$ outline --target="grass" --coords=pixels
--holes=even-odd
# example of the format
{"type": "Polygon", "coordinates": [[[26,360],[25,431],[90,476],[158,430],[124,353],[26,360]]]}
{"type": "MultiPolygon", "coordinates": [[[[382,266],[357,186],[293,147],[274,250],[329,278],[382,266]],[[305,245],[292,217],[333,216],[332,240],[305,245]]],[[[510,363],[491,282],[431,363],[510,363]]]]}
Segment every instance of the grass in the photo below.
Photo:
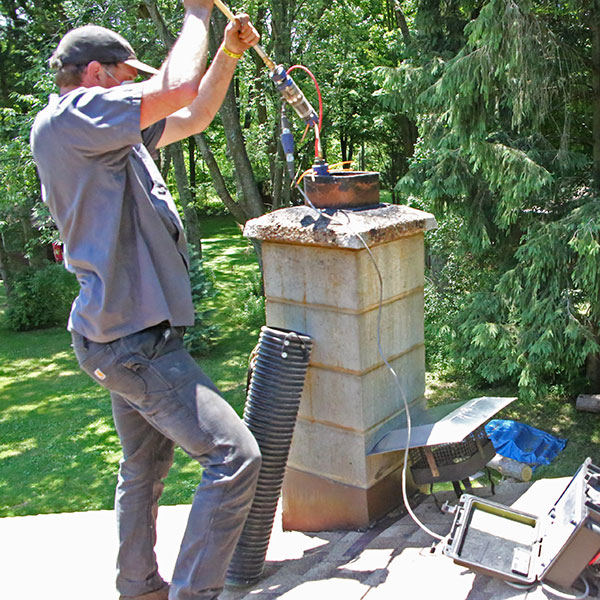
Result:
{"type": "MultiPolygon", "coordinates": [[[[565,448],[550,465],[542,465],[535,470],[533,479],[560,477],[573,475],[586,457],[591,457],[596,465],[600,460],[600,415],[582,412],[575,409],[575,398],[567,398],[558,388],[545,396],[534,401],[529,401],[518,399],[500,412],[495,418],[516,420],[545,431],[557,437],[567,439],[568,443],[565,448]]],[[[434,405],[451,401],[466,400],[483,396],[517,396],[517,388],[508,386],[494,387],[475,387],[465,375],[444,376],[437,373],[427,373],[427,394],[428,402],[434,405]]]]}
{"type": "MultiPolygon", "coordinates": [[[[70,337],[63,327],[16,334],[0,326],[0,517],[44,513],[112,508],[120,447],[113,427],[108,394],[80,371],[70,347],[70,337]]],[[[205,263],[213,270],[218,294],[211,302],[215,321],[221,330],[218,343],[208,356],[198,358],[199,363],[240,414],[245,400],[245,383],[248,357],[257,340],[260,322],[248,323],[243,314],[244,292],[258,271],[253,249],[232,220],[226,217],[211,217],[203,222],[203,248],[205,263]]],[[[551,465],[537,469],[535,478],[572,475],[587,455],[600,460],[600,416],[576,411],[573,399],[567,400],[557,391],[536,402],[516,401],[498,416],[519,420],[569,440],[567,447],[551,465]]],[[[427,377],[427,396],[432,405],[487,395],[516,396],[515,388],[477,388],[465,377],[429,373],[427,377]]],[[[161,502],[167,504],[190,502],[200,476],[199,466],[178,450],[161,502]]],[[[4,289],[0,284],[0,314],[5,306],[4,289]]]]}
{"type": "MultiPolygon", "coordinates": [[[[80,371],[71,349],[70,335],[62,328],[15,333],[0,326],[0,517],[32,514],[112,508],[120,446],[113,426],[108,394],[80,371]]],[[[222,332],[218,344],[208,357],[199,357],[200,364],[239,412],[244,402],[247,358],[257,341],[258,327],[246,328],[231,322],[232,308],[246,279],[258,269],[252,249],[231,220],[220,217],[209,219],[205,225],[204,255],[206,263],[215,273],[219,295],[214,301],[222,310],[215,310],[214,317],[222,332]]],[[[190,502],[200,476],[199,466],[178,450],[161,502],[167,504],[190,502]]],[[[0,313],[5,307],[4,287],[0,284],[0,313]]]]}
{"type": "Polygon", "coordinates": [[[259,273],[258,263],[251,243],[241,236],[239,228],[233,220],[228,217],[212,217],[203,223],[203,255],[206,265],[214,272],[217,296],[209,301],[209,307],[213,309],[215,321],[220,330],[220,338],[216,347],[206,357],[198,357],[198,361],[207,374],[213,379],[232,406],[241,414],[245,400],[246,373],[248,366],[248,358],[257,341],[261,323],[249,325],[240,317],[242,293],[252,278],[256,278],[259,273]]]}

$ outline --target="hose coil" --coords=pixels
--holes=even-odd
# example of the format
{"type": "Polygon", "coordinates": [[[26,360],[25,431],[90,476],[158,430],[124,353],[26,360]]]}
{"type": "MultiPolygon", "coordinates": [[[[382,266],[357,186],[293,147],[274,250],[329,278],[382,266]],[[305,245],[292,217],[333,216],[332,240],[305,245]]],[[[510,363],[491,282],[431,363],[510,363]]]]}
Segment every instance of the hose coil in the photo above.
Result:
{"type": "Polygon", "coordinates": [[[283,480],[312,347],[312,339],[307,335],[293,331],[263,326],[252,363],[244,412],[244,421],[256,439],[261,450],[262,462],[254,500],[227,572],[227,585],[248,586],[256,582],[263,572],[265,560],[283,480]]]}

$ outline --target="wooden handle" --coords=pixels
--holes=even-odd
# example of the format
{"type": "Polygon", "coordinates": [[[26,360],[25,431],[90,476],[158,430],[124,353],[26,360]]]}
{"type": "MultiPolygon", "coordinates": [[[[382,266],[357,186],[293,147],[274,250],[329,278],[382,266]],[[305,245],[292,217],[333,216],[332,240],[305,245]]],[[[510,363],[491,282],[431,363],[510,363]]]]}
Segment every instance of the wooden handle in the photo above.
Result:
{"type": "MultiPolygon", "coordinates": [[[[274,71],[276,64],[271,60],[263,49],[258,43],[253,48],[255,52],[259,55],[269,70],[270,71],[274,71]]],[[[232,22],[235,22],[235,17],[231,10],[220,0],[214,0],[214,3],[220,11],[224,14],[226,18],[232,22]]]]}

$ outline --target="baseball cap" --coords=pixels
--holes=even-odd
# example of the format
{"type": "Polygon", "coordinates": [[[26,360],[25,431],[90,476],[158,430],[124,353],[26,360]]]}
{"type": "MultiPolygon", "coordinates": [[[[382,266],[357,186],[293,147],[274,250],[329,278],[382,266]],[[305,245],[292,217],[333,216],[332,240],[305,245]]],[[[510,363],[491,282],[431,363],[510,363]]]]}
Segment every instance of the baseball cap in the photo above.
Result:
{"type": "Polygon", "coordinates": [[[64,65],[85,65],[94,60],[104,64],[125,63],[145,73],[152,74],[158,74],[158,70],[138,60],[132,47],[122,36],[106,28],[94,25],[87,25],[70,30],[62,39],[50,59],[50,64],[54,67],[60,68],[64,65]]]}

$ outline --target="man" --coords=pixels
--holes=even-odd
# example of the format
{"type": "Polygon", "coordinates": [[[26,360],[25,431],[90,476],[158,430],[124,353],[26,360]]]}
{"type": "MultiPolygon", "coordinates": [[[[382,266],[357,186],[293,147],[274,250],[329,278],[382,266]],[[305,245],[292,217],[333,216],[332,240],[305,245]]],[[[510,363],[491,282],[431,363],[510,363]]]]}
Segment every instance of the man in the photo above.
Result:
{"type": "Polygon", "coordinates": [[[117,585],[121,600],[201,600],[217,598],[224,584],[225,573],[253,497],[260,464],[259,448],[249,431],[183,347],[183,329],[194,323],[185,239],[177,210],[150,155],[155,149],[207,128],[219,108],[241,54],[259,40],[257,32],[244,14],[226,29],[223,43],[205,74],[207,35],[213,0],[184,0],[185,15],[182,31],[159,72],[138,61],[130,45],[114,32],[93,25],[75,29],[65,35],[50,60],[60,92],[37,117],[30,138],[42,183],[43,194],[60,231],[68,267],[76,273],[81,287],[68,321],[75,351],[82,369],[110,391],[115,424],[123,449],[116,494],[119,541],[117,585]],[[203,465],[202,483],[198,486],[170,586],[159,575],[154,551],[157,504],[172,460],[174,443],[203,465]],[[139,70],[155,74],[143,83],[131,83],[139,70]]]}

